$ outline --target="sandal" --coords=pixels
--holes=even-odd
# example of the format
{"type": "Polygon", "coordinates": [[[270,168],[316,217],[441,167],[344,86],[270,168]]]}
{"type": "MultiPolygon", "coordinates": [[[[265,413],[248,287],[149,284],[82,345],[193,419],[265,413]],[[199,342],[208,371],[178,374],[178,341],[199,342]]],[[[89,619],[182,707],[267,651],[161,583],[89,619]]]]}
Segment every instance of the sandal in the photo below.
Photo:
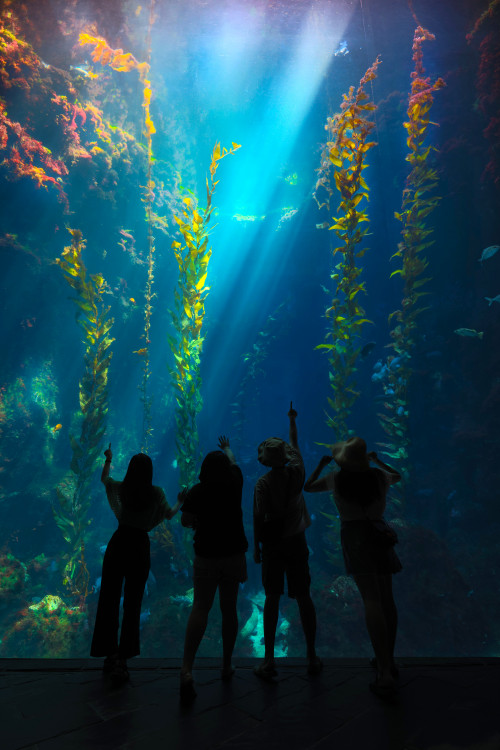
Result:
{"type": "MultiPolygon", "coordinates": [[[[394,662],[391,668],[391,674],[394,679],[399,679],[400,675],[399,670],[394,662]]],[[[377,669],[377,661],[375,657],[370,660],[370,665],[375,669],[377,669]]]]}
{"type": "Polygon", "coordinates": [[[255,667],[253,671],[256,676],[263,680],[268,682],[272,682],[274,677],[277,676],[278,673],[273,664],[270,665],[264,662],[259,665],[255,667]]]}

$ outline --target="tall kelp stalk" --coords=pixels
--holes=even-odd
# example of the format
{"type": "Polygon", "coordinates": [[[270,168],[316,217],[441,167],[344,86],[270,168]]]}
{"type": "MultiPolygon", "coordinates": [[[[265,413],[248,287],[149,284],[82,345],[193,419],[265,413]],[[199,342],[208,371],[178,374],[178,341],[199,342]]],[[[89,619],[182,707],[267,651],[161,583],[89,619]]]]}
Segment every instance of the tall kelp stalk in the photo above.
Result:
{"type": "MultiPolygon", "coordinates": [[[[153,230],[153,205],[155,184],[152,175],[153,152],[152,147],[152,137],[156,131],[150,112],[152,91],[149,76],[150,66],[149,62],[138,62],[131,53],[124,53],[122,49],[112,49],[103,38],[94,37],[82,32],[79,38],[79,45],[93,45],[92,60],[111,67],[114,71],[123,72],[137,70],[143,87],[144,126],[143,132],[146,139],[147,152],[146,184],[142,186],[143,194],[142,201],[145,205],[147,229],[148,256],[145,294],[143,346],[136,351],[142,358],[142,381],[140,386],[141,398],[143,405],[143,424],[141,446],[141,451],[148,452],[152,433],[151,408],[151,397],[148,390],[148,386],[151,373],[150,366],[150,337],[154,276],[154,256],[155,250],[153,230]]],[[[154,1],[150,7],[150,15],[148,39],[148,58],[150,55],[150,34],[154,16],[154,1]]]]}
{"type": "Polygon", "coordinates": [[[196,467],[199,459],[198,436],[196,418],[202,407],[200,362],[204,338],[201,334],[205,310],[204,304],[210,287],[206,285],[208,265],[213,250],[208,246],[209,232],[208,226],[214,209],[212,198],[218,181],[214,180],[219,161],[227,155],[235,153],[240,146],[234,142],[231,149],[221,148],[217,142],[212,153],[210,169],[210,181],[206,178],[207,202],[205,209],[199,210],[197,198],[192,193],[184,197],[182,215],[173,215],[184,241],[173,241],[172,246],[179,268],[178,286],[174,294],[174,310],[169,311],[177,336],[169,336],[168,340],[175,360],[175,369],[170,371],[176,398],[176,445],[181,487],[191,486],[196,481],[196,467]]]}
{"type": "MultiPolygon", "coordinates": [[[[435,36],[420,26],[415,29],[413,44],[413,60],[416,67],[411,74],[412,82],[407,113],[408,119],[404,126],[408,133],[407,145],[410,150],[406,158],[411,167],[403,192],[402,211],[394,216],[403,223],[402,239],[393,257],[400,259],[401,267],[392,272],[391,276],[401,275],[403,286],[401,309],[394,311],[389,317],[392,354],[388,357],[384,382],[385,401],[384,405],[385,413],[379,415],[383,427],[391,442],[382,444],[386,455],[397,462],[398,469],[408,475],[409,418],[408,386],[412,371],[411,360],[417,329],[417,317],[426,309],[420,300],[428,293],[422,290],[431,277],[422,277],[429,264],[422,253],[434,243],[429,238],[433,231],[428,222],[428,217],[441,199],[431,194],[437,184],[437,174],[430,164],[430,153],[436,148],[425,144],[429,123],[429,112],[433,103],[433,93],[446,85],[440,77],[434,82],[424,75],[422,43],[427,40],[434,40],[435,36]]],[[[403,483],[399,500],[403,499],[404,487],[403,483]]]]}
{"type": "Polygon", "coordinates": [[[368,216],[365,210],[357,208],[362,201],[369,198],[369,189],[361,173],[367,168],[366,155],[375,144],[370,138],[375,125],[368,115],[376,109],[376,105],[370,102],[364,86],[375,79],[380,62],[378,57],[362,78],[356,92],[352,85],[341,106],[341,112],[328,120],[326,127],[329,134],[329,139],[323,151],[315,195],[319,208],[330,207],[330,199],[334,193],[330,178],[330,172],[333,164],[335,188],[340,194],[339,217],[325,223],[337,236],[341,244],[333,249],[333,256],[340,252],[341,258],[331,275],[335,288],[334,297],[326,312],[326,317],[331,324],[324,343],[315,348],[326,350],[328,355],[330,384],[333,394],[327,399],[331,411],[326,413],[328,426],[334,430],[334,440],[345,439],[349,433],[348,420],[353,405],[359,394],[355,387],[356,364],[361,350],[361,326],[368,321],[359,301],[359,294],[365,291],[365,283],[358,280],[363,270],[359,263],[367,248],[359,248],[368,230],[368,216]],[[320,203],[316,195],[320,187],[327,192],[326,201],[320,203]]]}
{"type": "Polygon", "coordinates": [[[64,277],[75,293],[73,299],[77,308],[77,321],[84,335],[83,342],[85,346],[84,363],[84,372],[79,384],[79,399],[81,418],[80,437],[70,436],[73,453],[70,469],[72,473],[57,489],[59,504],[53,508],[56,522],[70,548],[65,557],[64,584],[84,601],[88,591],[89,576],[85,560],[85,548],[86,532],[90,522],[88,515],[91,483],[102,451],[108,407],[108,370],[112,355],[110,347],[114,339],[109,336],[114,320],[109,315],[110,308],[104,305],[102,296],[106,288],[105,280],[101,274],[88,275],[82,256],[85,246],[80,230],[69,230],[72,237],[71,245],[65,248],[61,257],[56,261],[62,270],[64,277]]]}

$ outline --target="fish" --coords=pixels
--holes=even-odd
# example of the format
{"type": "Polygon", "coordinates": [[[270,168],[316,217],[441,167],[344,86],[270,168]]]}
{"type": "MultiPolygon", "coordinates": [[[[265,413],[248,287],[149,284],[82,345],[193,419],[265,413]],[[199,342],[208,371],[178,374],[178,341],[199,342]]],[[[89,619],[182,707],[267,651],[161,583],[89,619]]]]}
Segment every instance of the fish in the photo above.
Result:
{"type": "Polygon", "coordinates": [[[476,337],[482,339],[485,332],[479,332],[474,329],[466,328],[459,328],[454,331],[455,334],[465,337],[476,337]]]}
{"type": "Polygon", "coordinates": [[[326,222],[318,223],[316,225],[316,229],[329,229],[330,225],[329,222],[325,221],[326,222]]]}
{"type": "Polygon", "coordinates": [[[376,342],[372,341],[364,345],[361,350],[360,354],[362,358],[366,358],[372,352],[376,345],[376,342]]]}
{"type": "Polygon", "coordinates": [[[500,245],[491,245],[493,246],[489,246],[483,250],[479,259],[480,264],[481,263],[486,260],[494,256],[500,248],[500,245]]]}
{"type": "Polygon", "coordinates": [[[129,297],[129,302],[135,305],[136,304],[136,300],[132,297],[130,299],[129,297]]]}
{"type": "Polygon", "coordinates": [[[58,423],[52,428],[52,432],[55,434],[57,432],[61,429],[62,429],[62,424],[58,423]]]}
{"type": "Polygon", "coordinates": [[[500,294],[493,298],[485,297],[484,299],[488,301],[490,307],[493,302],[495,302],[500,303],[500,294]]]}

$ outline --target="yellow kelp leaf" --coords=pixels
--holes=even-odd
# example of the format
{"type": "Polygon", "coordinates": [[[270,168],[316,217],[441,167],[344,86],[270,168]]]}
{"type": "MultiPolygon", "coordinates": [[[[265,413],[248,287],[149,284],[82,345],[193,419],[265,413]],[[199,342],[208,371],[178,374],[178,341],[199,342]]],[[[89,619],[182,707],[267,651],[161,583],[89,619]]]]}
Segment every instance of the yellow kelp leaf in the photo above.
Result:
{"type": "Polygon", "coordinates": [[[235,151],[236,150],[240,148],[241,148],[241,144],[238,144],[234,142],[232,142],[232,147],[235,151]]]}
{"type": "Polygon", "coordinates": [[[403,269],[398,269],[396,270],[390,274],[391,279],[394,275],[400,274],[403,274],[403,269]]]}
{"type": "Polygon", "coordinates": [[[195,284],[195,288],[199,291],[202,289],[205,283],[205,281],[207,277],[207,273],[205,273],[200,279],[196,285],[195,284]]]}

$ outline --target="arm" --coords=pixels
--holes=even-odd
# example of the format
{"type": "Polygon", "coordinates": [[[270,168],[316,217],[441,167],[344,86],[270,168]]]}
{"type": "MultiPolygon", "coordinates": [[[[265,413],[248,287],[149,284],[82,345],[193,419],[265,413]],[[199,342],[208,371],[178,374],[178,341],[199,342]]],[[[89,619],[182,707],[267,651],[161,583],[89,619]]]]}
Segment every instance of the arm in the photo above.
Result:
{"type": "Polygon", "coordinates": [[[289,421],[289,443],[292,448],[299,451],[298,442],[298,435],[296,423],[297,412],[293,409],[292,402],[290,402],[290,408],[288,413],[289,421]]]}
{"type": "Polygon", "coordinates": [[[390,484],[395,484],[401,480],[401,475],[398,471],[386,464],[380,460],[375,452],[371,452],[367,454],[368,458],[389,475],[390,484]]]}
{"type": "Polygon", "coordinates": [[[236,460],[234,455],[230,447],[229,440],[230,439],[223,435],[219,437],[218,443],[218,447],[223,450],[231,463],[232,464],[236,464],[236,460]]]}
{"type": "Polygon", "coordinates": [[[106,459],[102,470],[101,477],[101,482],[105,483],[105,482],[109,475],[112,458],[111,443],[109,443],[109,447],[104,452],[106,459]]]}
{"type": "Polygon", "coordinates": [[[326,475],[325,477],[319,478],[322,471],[334,458],[330,455],[326,455],[321,458],[319,463],[305,483],[304,490],[311,493],[331,491],[333,489],[331,475],[326,475]]]}
{"type": "Polygon", "coordinates": [[[262,540],[263,520],[263,517],[260,511],[261,507],[261,503],[259,499],[259,495],[258,484],[257,484],[254,491],[253,523],[254,547],[253,557],[256,564],[261,563],[262,559],[261,554],[261,549],[260,545],[262,540]]]}

